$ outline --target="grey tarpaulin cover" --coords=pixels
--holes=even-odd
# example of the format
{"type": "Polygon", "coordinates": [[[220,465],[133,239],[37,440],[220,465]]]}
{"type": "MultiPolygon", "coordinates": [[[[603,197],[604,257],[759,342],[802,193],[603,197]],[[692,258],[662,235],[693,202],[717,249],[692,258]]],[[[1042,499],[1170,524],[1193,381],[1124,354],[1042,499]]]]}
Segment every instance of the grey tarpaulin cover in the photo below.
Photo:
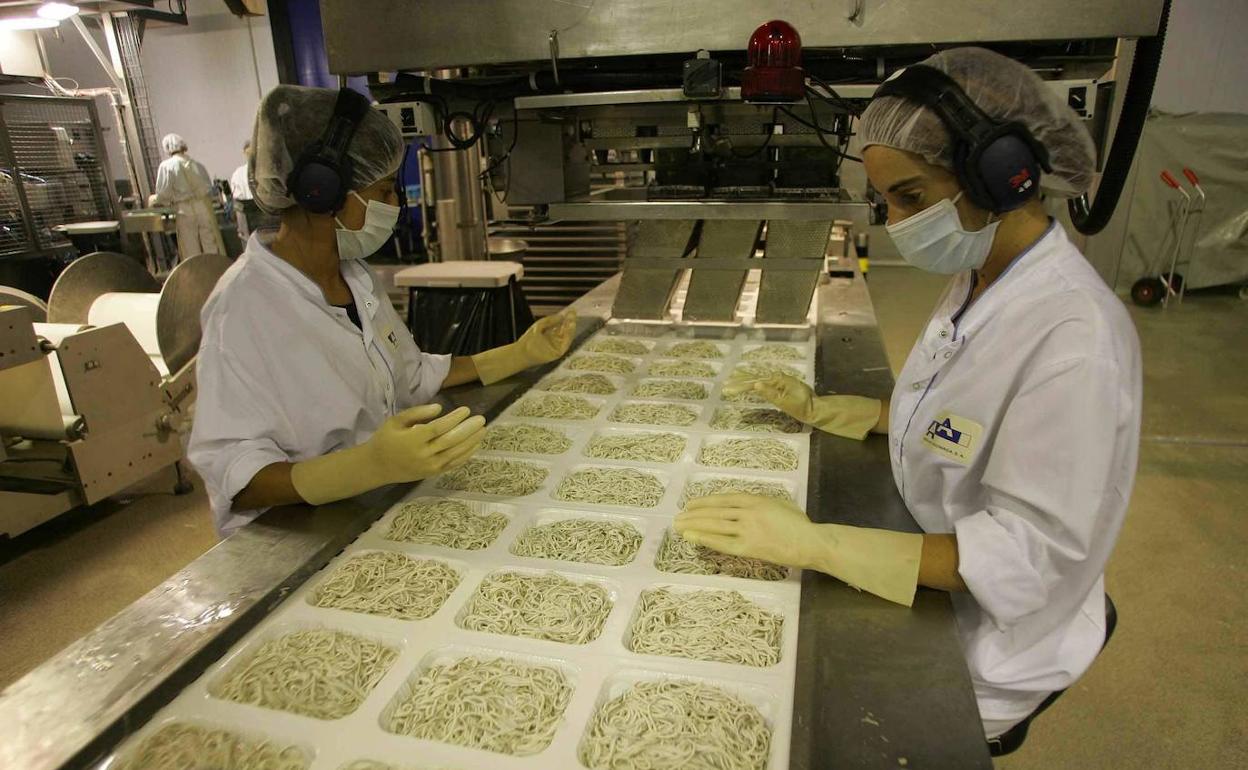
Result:
{"type": "Polygon", "coordinates": [[[1184,242],[1194,246],[1191,265],[1180,269],[1188,288],[1201,288],[1248,281],[1248,114],[1202,113],[1179,115],[1153,113],[1146,123],[1124,198],[1106,232],[1091,239],[1086,254],[1108,280],[1114,280],[1113,264],[1122,248],[1116,288],[1125,289],[1138,278],[1167,270],[1174,241],[1173,208],[1182,197],[1160,180],[1161,171],[1168,170],[1190,194],[1194,192],[1182,173],[1184,166],[1194,170],[1210,199],[1202,219],[1192,218],[1184,242]]]}

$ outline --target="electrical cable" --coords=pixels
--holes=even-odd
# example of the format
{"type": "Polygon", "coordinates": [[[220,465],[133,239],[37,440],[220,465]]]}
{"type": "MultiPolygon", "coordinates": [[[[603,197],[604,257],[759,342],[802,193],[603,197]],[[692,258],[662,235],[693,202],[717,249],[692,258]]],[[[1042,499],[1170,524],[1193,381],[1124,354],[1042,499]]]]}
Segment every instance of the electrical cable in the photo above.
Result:
{"type": "Polygon", "coordinates": [[[852,156],[841,149],[838,137],[838,147],[833,147],[827,140],[825,136],[825,131],[818,123],[818,119],[814,104],[809,91],[807,91],[806,98],[809,110],[810,109],[812,118],[815,122],[814,128],[816,135],[820,142],[824,147],[838,156],[838,160],[834,169],[834,173],[839,177],[841,164],[846,158],[857,162],[861,162],[861,158],[856,156],[852,156]]]}
{"type": "Polygon", "coordinates": [[[465,150],[471,148],[481,136],[481,128],[477,120],[476,114],[461,110],[453,112],[447,115],[443,122],[443,128],[446,139],[455,150],[465,150]],[[472,131],[467,138],[462,138],[456,134],[454,127],[455,121],[461,118],[466,119],[472,131]]]}
{"type": "Polygon", "coordinates": [[[510,188],[511,174],[511,156],[518,142],[519,129],[518,116],[518,111],[513,109],[512,118],[512,131],[513,135],[510,143],[504,154],[494,161],[481,173],[479,178],[488,186],[490,191],[501,203],[506,204],[510,188]],[[493,183],[492,173],[506,162],[505,183],[501,196],[498,193],[493,183]]]}
{"type": "Polygon", "coordinates": [[[809,78],[826,91],[827,95],[820,94],[808,85],[806,86],[806,90],[813,93],[823,100],[840,107],[850,114],[856,117],[860,115],[863,110],[839,95],[837,91],[826,82],[813,74],[807,73],[809,78]]]}
{"type": "Polygon", "coordinates": [[[778,109],[773,109],[773,112],[769,131],[763,143],[753,150],[744,153],[740,153],[733,149],[731,151],[734,158],[741,159],[747,159],[755,157],[760,154],[768,148],[775,134],[775,127],[778,117],[778,109]]]}

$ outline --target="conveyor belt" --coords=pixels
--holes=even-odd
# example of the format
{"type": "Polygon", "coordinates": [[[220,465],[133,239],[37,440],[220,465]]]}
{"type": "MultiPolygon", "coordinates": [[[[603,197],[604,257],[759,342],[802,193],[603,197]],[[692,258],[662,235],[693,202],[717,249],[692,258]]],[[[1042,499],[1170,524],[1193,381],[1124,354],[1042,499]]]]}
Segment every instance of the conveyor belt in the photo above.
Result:
{"type": "MultiPolygon", "coordinates": [[[[398,486],[310,511],[303,507],[276,509],[225,541],[122,612],[11,686],[0,698],[0,766],[33,770],[90,766],[194,679],[283,599],[381,515],[407,488],[398,486]]],[[[791,754],[792,768],[909,766],[924,767],[991,768],[948,596],[921,589],[913,609],[893,606],[822,575],[808,573],[803,580],[791,754]]],[[[918,530],[894,488],[882,436],[858,444],[817,433],[812,440],[809,510],[816,520],[918,530]]],[[[865,286],[858,276],[821,285],[816,372],[819,389],[887,396],[892,384],[865,286]]],[[[505,383],[454,389],[444,400],[494,416],[542,375],[540,370],[505,383]]],[[[601,325],[612,303],[619,280],[612,279],[577,301],[582,338],[601,325]]]]}

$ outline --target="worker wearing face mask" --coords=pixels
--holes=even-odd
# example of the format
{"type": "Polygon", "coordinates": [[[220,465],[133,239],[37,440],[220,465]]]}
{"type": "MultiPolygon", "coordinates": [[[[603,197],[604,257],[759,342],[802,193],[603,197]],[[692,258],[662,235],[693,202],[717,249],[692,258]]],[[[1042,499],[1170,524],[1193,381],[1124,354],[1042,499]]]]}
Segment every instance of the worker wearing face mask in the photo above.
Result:
{"type": "Polygon", "coordinates": [[[430,400],[443,388],[478,380],[487,384],[563,356],[572,340],[576,320],[571,313],[539,320],[515,343],[469,357],[423,354],[394,310],[384,286],[363,260],[389,241],[399,213],[394,177],[405,150],[398,129],[355,92],[279,86],[263,99],[256,120],[249,174],[256,203],[268,213],[281,216],[279,229],[254,232],[241,256],[220,280],[202,311],[203,334],[198,360],[199,394],[188,456],[206,482],[219,533],[228,534],[271,506],[302,502],[320,504],[353,496],[383,485],[418,480],[459,466],[471,456],[483,438],[484,419],[462,408],[446,414],[430,400]]]}
{"type": "Polygon", "coordinates": [[[870,432],[886,434],[896,486],[924,535],[812,522],[796,507],[748,495],[697,499],[676,519],[676,528],[694,542],[723,551],[821,571],[908,606],[918,585],[950,592],[987,737],[995,738],[1032,714],[1054,692],[1068,687],[1088,668],[1105,639],[1107,618],[1103,574],[1127,509],[1136,466],[1141,408],[1141,376],[1138,340],[1125,308],[1043,207],[1038,190],[1069,197],[1084,192],[1092,181],[1095,150],[1079,118],[1035,74],[1019,63],[983,49],[965,48],[939,53],[884,86],[862,116],[863,158],[870,181],[889,201],[888,232],[905,261],[921,269],[953,276],[903,367],[889,402],[852,395],[816,396],[807,385],[791,377],[733,381],[728,390],[755,392],[796,418],[835,435],[861,440],[870,432]]]}
{"type": "Polygon", "coordinates": [[[184,259],[203,253],[225,255],[225,250],[213,208],[214,189],[209,174],[203,165],[189,157],[187,144],[181,136],[171,133],[162,138],[162,148],[169,157],[158,167],[155,193],[150,198],[149,205],[173,206],[176,210],[176,229],[180,259],[184,259]]]}

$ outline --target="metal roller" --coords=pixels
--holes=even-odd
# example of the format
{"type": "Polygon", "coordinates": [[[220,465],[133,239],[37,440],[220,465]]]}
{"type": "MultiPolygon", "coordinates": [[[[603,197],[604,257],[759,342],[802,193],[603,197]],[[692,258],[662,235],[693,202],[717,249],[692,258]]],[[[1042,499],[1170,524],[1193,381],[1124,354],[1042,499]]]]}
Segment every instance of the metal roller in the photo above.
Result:
{"type": "Polygon", "coordinates": [[[231,263],[226,257],[213,254],[201,254],[179,262],[162,285],[131,257],[111,252],[97,252],[76,260],[61,275],[53,286],[48,305],[48,321],[55,323],[89,323],[93,314],[112,322],[124,320],[118,314],[128,307],[143,318],[124,318],[142,344],[154,335],[156,349],[168,373],[175,373],[193,359],[197,351],[201,334],[199,319],[200,310],[218,280],[231,263]],[[144,297],[132,297],[128,303],[125,295],[158,295],[156,303],[144,297]]]}
{"type": "Polygon", "coordinates": [[[160,352],[171,373],[175,373],[196,357],[201,337],[200,311],[220,278],[232,263],[227,257],[214,254],[201,254],[182,261],[173,270],[162,287],[156,318],[157,338],[160,352]]]}
{"type": "Polygon", "coordinates": [[[87,323],[91,306],[98,297],[106,293],[151,293],[161,291],[160,283],[134,258],[114,252],[95,252],[75,260],[58,277],[49,295],[47,321],[51,323],[87,323]]]}
{"type": "Polygon", "coordinates": [[[41,323],[47,320],[48,305],[40,298],[16,288],[5,286],[0,286],[0,306],[9,305],[23,306],[31,309],[34,322],[41,323]]]}

